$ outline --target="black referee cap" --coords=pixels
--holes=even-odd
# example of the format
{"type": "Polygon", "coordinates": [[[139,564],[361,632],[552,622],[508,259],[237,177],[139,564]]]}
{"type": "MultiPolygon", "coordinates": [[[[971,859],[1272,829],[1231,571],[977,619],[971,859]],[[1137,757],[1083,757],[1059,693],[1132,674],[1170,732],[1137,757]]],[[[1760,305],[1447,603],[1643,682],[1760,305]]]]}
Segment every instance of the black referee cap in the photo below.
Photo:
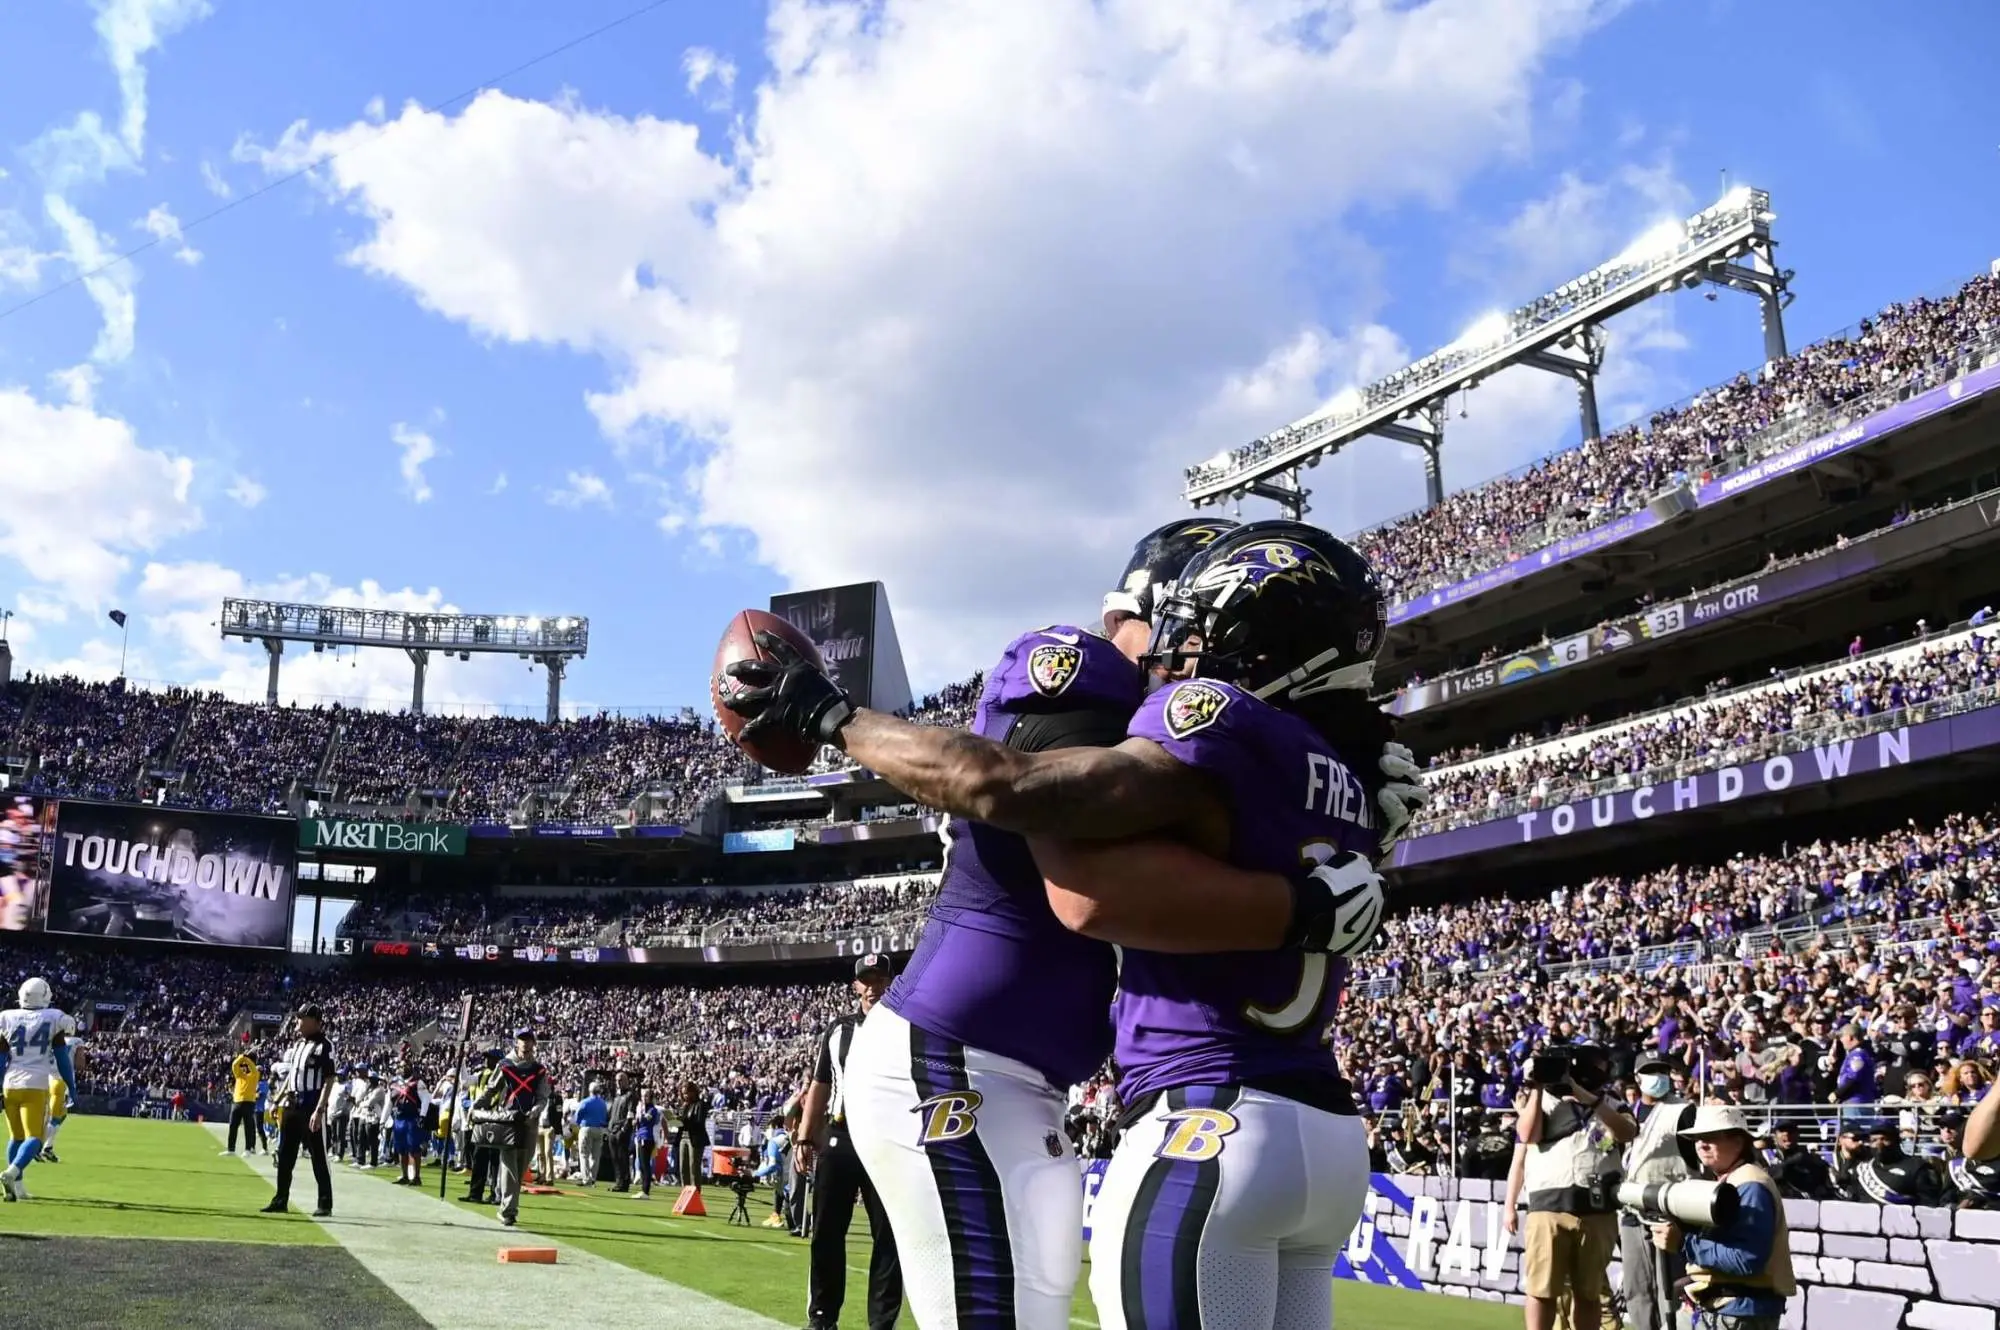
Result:
{"type": "Polygon", "coordinates": [[[322,1010],[318,1005],[309,1004],[296,1009],[295,1016],[299,1019],[312,1019],[324,1022],[324,1015],[322,1010]]]}
{"type": "Polygon", "coordinates": [[[876,953],[870,953],[857,958],[854,975],[857,979],[880,975],[887,977],[893,974],[893,967],[889,957],[876,953]]]}

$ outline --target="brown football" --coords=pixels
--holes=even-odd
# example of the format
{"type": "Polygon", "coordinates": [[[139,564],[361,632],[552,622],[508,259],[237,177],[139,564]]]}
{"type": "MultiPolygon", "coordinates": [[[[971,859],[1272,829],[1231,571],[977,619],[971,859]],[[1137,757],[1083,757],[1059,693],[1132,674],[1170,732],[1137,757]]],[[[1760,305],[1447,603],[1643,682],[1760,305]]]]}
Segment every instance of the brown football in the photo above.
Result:
{"type": "Polygon", "coordinates": [[[711,701],[716,719],[726,735],[754,760],[770,770],[789,775],[804,774],[818,757],[819,746],[788,732],[767,734],[745,741],[740,735],[746,721],[724,705],[724,698],[740,684],[725,673],[726,666],[737,661],[770,658],[755,643],[753,634],[767,631],[789,642],[810,660],[823,668],[823,660],[814,642],[789,622],[763,610],[747,609],[732,618],[717,648],[711,678],[711,701]]]}

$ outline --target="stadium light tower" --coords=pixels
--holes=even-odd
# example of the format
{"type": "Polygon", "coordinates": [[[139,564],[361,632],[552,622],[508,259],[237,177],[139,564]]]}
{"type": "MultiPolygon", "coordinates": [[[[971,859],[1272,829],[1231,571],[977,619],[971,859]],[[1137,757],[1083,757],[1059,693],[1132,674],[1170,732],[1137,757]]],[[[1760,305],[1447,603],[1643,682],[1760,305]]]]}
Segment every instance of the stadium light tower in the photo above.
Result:
{"type": "Polygon", "coordinates": [[[1606,320],[1655,296],[1706,283],[1752,294],[1760,301],[1766,362],[1776,362],[1787,355],[1781,312],[1790,303],[1793,272],[1776,267],[1770,199],[1764,191],[1738,186],[1713,205],[1684,220],[1661,222],[1610,261],[1510,313],[1486,315],[1453,343],[1359,390],[1348,390],[1311,416],[1185,470],[1184,497],[1197,508],[1254,496],[1274,500],[1289,518],[1303,518],[1310,493],[1302,484],[1303,471],[1363,436],[1376,435],[1420,448],[1425,454],[1428,506],[1443,501],[1441,452],[1447,403],[1455,393],[1472,389],[1497,371],[1519,365],[1562,375],[1576,382],[1583,438],[1600,437],[1595,381],[1604,359],[1606,320]]]}
{"type": "Polygon", "coordinates": [[[411,712],[422,715],[427,666],[434,651],[468,660],[471,654],[513,653],[544,667],[548,681],[547,719],[552,723],[559,718],[561,686],[569,662],[587,654],[589,624],[581,617],[504,616],[391,611],[227,598],[219,621],[222,638],[262,643],[269,657],[267,703],[277,704],[280,663],[285,642],[310,642],[316,652],[343,646],[401,648],[415,666],[411,712]]]}

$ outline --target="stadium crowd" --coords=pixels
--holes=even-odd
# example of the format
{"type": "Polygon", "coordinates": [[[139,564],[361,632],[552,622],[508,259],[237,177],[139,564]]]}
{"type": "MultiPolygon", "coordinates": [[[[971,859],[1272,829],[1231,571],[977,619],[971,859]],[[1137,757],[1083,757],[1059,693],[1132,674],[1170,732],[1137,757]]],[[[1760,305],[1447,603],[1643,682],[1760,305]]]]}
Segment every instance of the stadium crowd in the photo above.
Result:
{"type": "MultiPolygon", "coordinates": [[[[1675,1054],[1713,1097],[1754,1107],[1885,1103],[1914,1142],[1935,1140],[1935,1111],[1979,1097],[2000,1062],[2000,815],[1990,812],[1705,866],[1679,866],[1629,879],[1599,878],[1534,899],[1493,898],[1398,915],[1362,969],[1333,1037],[1379,1134],[1407,1161],[1478,1145],[1506,1115],[1530,1049],[1547,1040],[1604,1042],[1623,1077],[1643,1051],[1675,1054]],[[1851,1073],[1851,1049],[1867,1053],[1865,1079],[1851,1073]]],[[[459,974],[451,978],[222,960],[193,955],[76,948],[16,934],[0,952],[9,985],[32,971],[48,974],[64,1000],[124,1004],[115,1029],[87,1037],[91,1092],[163,1100],[176,1089],[198,1104],[221,1095],[238,1013],[321,1003],[344,1062],[435,1077],[449,1072],[461,996],[476,997],[472,1047],[494,1043],[519,1022],[535,1024],[560,1080],[578,1081],[591,1069],[634,1067],[659,1087],[695,1081],[721,1106],[768,1113],[797,1089],[820,1029],[851,1002],[843,982],[761,983],[707,977],[641,984],[459,974]]],[[[809,891],[758,900],[764,925],[780,930],[817,908],[809,891]]],[[[1079,1138],[1102,1143],[1105,1124],[1090,1109],[1113,1101],[1097,1085],[1077,1091],[1079,1138]]],[[[249,1042],[269,1057],[275,1042],[249,1042]]]]}
{"type": "MultiPolygon", "coordinates": [[[[260,812],[282,811],[297,784],[334,803],[398,808],[427,793],[439,817],[465,822],[506,822],[517,814],[533,821],[607,824],[628,817],[640,795],[652,794],[646,821],[682,823],[725,781],[757,782],[764,777],[710,722],[687,713],[645,717],[596,716],[550,723],[503,716],[464,717],[366,711],[341,705],[256,707],[185,689],[150,690],[26,674],[0,691],[0,754],[27,768],[19,787],[28,792],[260,812]]],[[[965,725],[984,681],[976,675],[920,701],[910,715],[923,723],[965,725]]],[[[838,754],[828,750],[819,769],[836,769],[838,754]]]]}
{"type": "Polygon", "coordinates": [[[914,878],[891,884],[826,885],[755,892],[697,889],[617,893],[572,900],[558,896],[498,897],[479,892],[413,897],[390,902],[361,901],[340,921],[339,936],[528,945],[674,946],[743,938],[822,935],[912,922],[927,900],[931,882],[914,878]]]}
{"type": "MultiPolygon", "coordinates": [[[[1887,389],[1913,391],[1943,382],[1970,351],[1992,343],[2000,329],[2000,275],[1981,275],[1947,297],[1894,303],[1852,331],[1806,347],[1755,376],[1747,373],[1650,418],[1544,459],[1526,470],[1450,495],[1437,507],[1415,512],[1357,538],[1395,597],[1405,600],[1478,574],[1576,532],[1596,527],[1642,507],[1666,489],[1736,471],[1796,439],[1787,428],[1887,389]]],[[[1282,449],[1292,441],[1289,428],[1232,453],[1223,470],[1282,449]]],[[[1194,480],[1215,463],[1190,469],[1194,480]]]]}
{"type": "Polygon", "coordinates": [[[1752,684],[1637,721],[1604,727],[1602,734],[1569,743],[1594,729],[1587,715],[1565,722],[1551,742],[1523,735],[1495,752],[1530,750],[1517,757],[1481,762],[1488,754],[1465,750],[1437,756],[1427,780],[1434,798],[1421,819],[1420,831],[1460,826],[1575,801],[1606,790],[1606,781],[1627,788],[1860,732],[1870,719],[1937,701],[1992,690],[2000,680],[2000,647],[1991,633],[1971,632],[1908,652],[1895,652],[1836,664],[1776,685],[1752,684]]]}

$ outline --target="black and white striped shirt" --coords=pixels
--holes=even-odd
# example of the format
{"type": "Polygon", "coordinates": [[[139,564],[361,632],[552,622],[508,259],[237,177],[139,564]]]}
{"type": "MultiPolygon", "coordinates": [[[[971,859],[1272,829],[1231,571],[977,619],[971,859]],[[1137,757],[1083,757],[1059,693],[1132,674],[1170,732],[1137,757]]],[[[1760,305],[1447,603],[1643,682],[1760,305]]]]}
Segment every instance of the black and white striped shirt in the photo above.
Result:
{"type": "Polygon", "coordinates": [[[330,1042],[321,1035],[297,1039],[286,1054],[286,1080],[281,1088],[282,1102],[289,1107],[311,1109],[317,1105],[322,1089],[336,1071],[330,1042]]]}
{"type": "Polygon", "coordinates": [[[813,1077],[814,1081],[830,1085],[830,1093],[827,1111],[829,1120],[836,1123],[844,1121],[844,1064],[858,1024],[862,1018],[861,1013],[855,1012],[837,1019],[827,1030],[823,1038],[813,1077]]]}

